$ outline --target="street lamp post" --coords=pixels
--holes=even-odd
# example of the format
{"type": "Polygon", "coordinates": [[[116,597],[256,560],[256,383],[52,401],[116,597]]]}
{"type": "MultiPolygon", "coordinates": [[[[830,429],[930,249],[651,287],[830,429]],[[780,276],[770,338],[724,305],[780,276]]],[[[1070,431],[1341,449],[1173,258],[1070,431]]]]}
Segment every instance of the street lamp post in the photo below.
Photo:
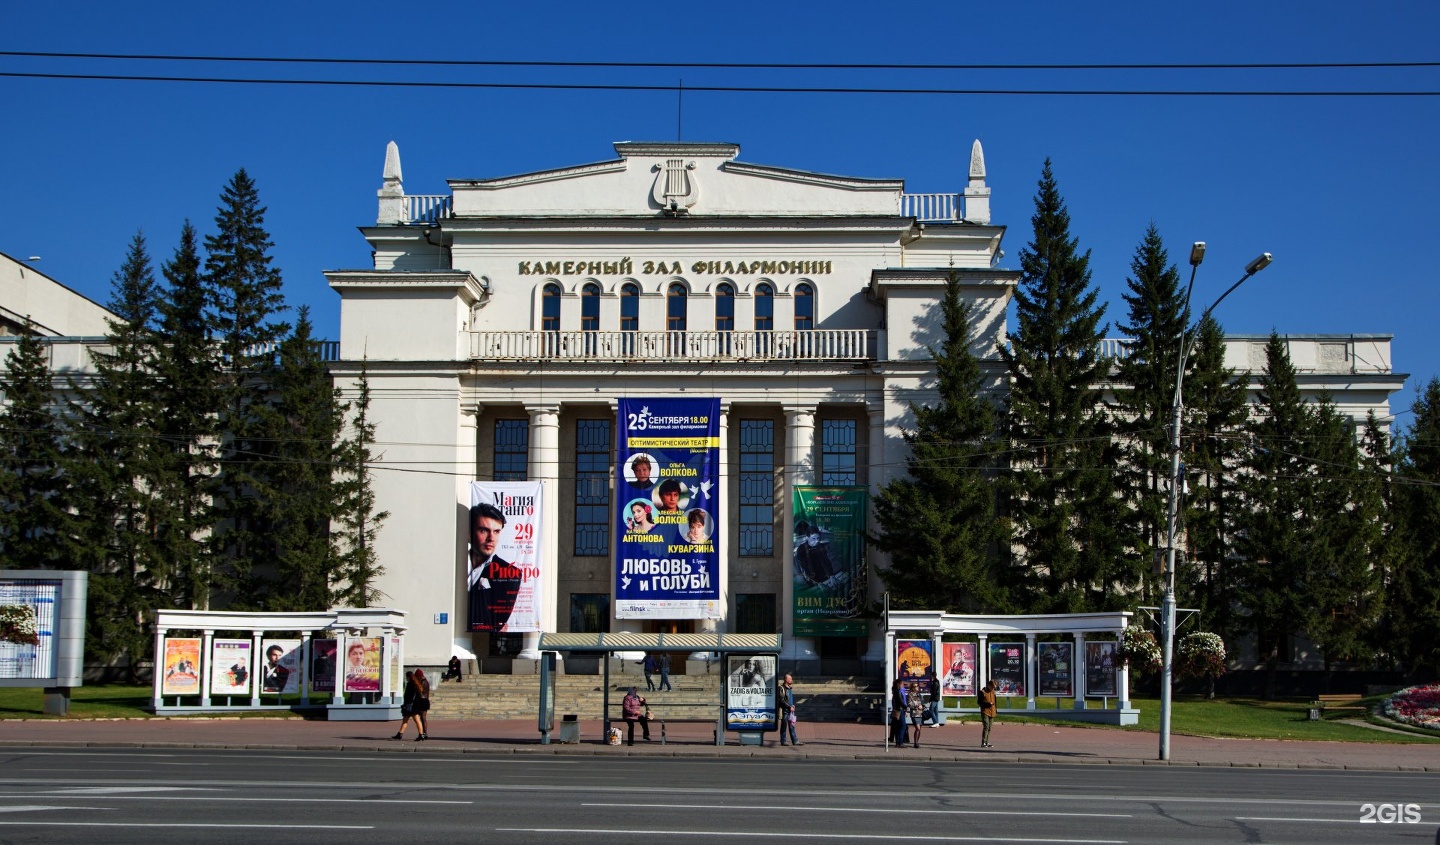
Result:
{"type": "MultiPolygon", "coordinates": [[[[1170,484],[1167,513],[1165,584],[1162,602],[1162,636],[1163,640],[1159,753],[1161,761],[1169,761],[1172,705],[1173,661],[1176,620],[1176,538],[1179,513],[1179,498],[1183,483],[1181,467],[1181,432],[1183,412],[1183,377],[1188,357],[1198,339],[1198,334],[1192,335],[1189,322],[1190,302],[1196,271],[1205,254],[1205,242],[1194,242],[1190,258],[1191,275],[1182,313],[1182,329],[1172,411],[1170,484]]],[[[1273,259],[1271,253],[1263,253],[1246,265],[1244,275],[1203,311],[1196,324],[1197,328],[1226,297],[1251,277],[1269,265],[1273,259]]]]}

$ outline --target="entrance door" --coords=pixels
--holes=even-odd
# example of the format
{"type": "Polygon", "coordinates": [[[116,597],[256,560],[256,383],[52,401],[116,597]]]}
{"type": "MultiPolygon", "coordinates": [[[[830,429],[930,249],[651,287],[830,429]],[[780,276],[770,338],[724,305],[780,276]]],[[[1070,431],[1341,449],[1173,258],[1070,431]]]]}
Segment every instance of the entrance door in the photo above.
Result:
{"type": "MultiPolygon", "coordinates": [[[[651,620],[646,623],[646,633],[682,634],[694,633],[695,624],[694,620],[651,620]]],[[[670,657],[671,667],[670,672],[672,676],[685,674],[685,665],[690,653],[686,651],[667,651],[670,657]]]]}

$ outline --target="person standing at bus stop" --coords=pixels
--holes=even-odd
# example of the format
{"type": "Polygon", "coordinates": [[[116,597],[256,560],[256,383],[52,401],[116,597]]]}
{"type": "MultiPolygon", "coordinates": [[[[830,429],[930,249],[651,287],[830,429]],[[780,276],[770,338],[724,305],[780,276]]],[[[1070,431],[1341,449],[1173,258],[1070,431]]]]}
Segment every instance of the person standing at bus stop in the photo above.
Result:
{"type": "Polygon", "coordinates": [[[977,695],[983,727],[982,732],[982,748],[990,748],[994,746],[989,741],[993,721],[997,714],[995,684],[991,678],[977,695]]]}
{"type": "Polygon", "coordinates": [[[786,673],[777,689],[777,706],[780,723],[779,727],[780,745],[785,747],[787,731],[790,743],[794,746],[800,746],[796,734],[796,724],[797,720],[793,687],[793,679],[790,673],[786,673]]]}

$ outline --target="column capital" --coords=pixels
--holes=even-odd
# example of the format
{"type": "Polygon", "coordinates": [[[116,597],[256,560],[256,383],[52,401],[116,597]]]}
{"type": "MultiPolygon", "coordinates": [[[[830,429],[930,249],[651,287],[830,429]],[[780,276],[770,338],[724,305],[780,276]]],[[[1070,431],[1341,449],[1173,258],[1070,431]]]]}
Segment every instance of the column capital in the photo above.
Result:
{"type": "Polygon", "coordinates": [[[463,417],[469,417],[476,420],[483,412],[484,404],[478,402],[471,405],[461,405],[460,412],[463,417]]]}
{"type": "Polygon", "coordinates": [[[533,425],[554,425],[558,423],[557,417],[560,409],[558,404],[533,405],[527,404],[525,409],[533,425]]]}
{"type": "Polygon", "coordinates": [[[815,412],[813,407],[785,407],[784,412],[787,419],[787,425],[791,427],[796,427],[800,426],[809,427],[813,427],[815,412]]]}

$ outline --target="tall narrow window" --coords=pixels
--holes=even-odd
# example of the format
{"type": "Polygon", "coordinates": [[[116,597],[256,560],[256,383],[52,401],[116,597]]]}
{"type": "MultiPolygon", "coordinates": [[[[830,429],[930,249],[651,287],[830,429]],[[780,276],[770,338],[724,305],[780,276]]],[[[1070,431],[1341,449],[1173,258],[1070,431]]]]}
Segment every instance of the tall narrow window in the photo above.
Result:
{"type": "Polygon", "coordinates": [[[594,556],[607,554],[609,530],[611,427],[610,421],[601,419],[581,419],[576,423],[575,506],[575,556],[594,556]]]}
{"type": "Polygon", "coordinates": [[[774,424],[773,420],[740,420],[740,525],[740,556],[771,557],[774,553],[775,453],[774,424]]]}
{"type": "Polygon", "coordinates": [[[528,420],[520,419],[501,419],[494,422],[494,462],[493,481],[519,481],[528,480],[528,420]]]}
{"type": "Polygon", "coordinates": [[[734,330],[735,300],[735,292],[733,286],[727,283],[722,283],[717,287],[715,300],[716,316],[716,331],[727,332],[734,330]]]}
{"type": "Polygon", "coordinates": [[[814,328],[814,295],[813,290],[809,284],[801,284],[796,288],[794,296],[795,330],[810,330],[814,328]]]}
{"type": "Polygon", "coordinates": [[[822,424],[821,463],[821,485],[834,485],[841,486],[857,484],[856,443],[857,423],[853,420],[824,420],[822,424]]]}
{"type": "Polygon", "coordinates": [[[553,283],[545,284],[542,297],[542,331],[557,332],[560,328],[560,315],[561,295],[562,291],[560,285],[553,283]]]}
{"type": "Polygon", "coordinates": [[[688,292],[684,284],[676,282],[669,286],[667,294],[667,321],[666,328],[670,331],[685,331],[687,327],[687,316],[688,292]]]}
{"type": "Polygon", "coordinates": [[[600,300],[601,290],[599,285],[592,282],[585,285],[582,290],[581,309],[581,327],[583,331],[598,331],[599,327],[600,300]]]}
{"type": "Polygon", "coordinates": [[[620,331],[638,331],[639,303],[639,286],[633,282],[622,285],[620,307],[620,331]]]}
{"type": "Polygon", "coordinates": [[[756,289],[755,296],[755,331],[773,331],[774,301],[773,288],[768,284],[761,283],[756,289]]]}

